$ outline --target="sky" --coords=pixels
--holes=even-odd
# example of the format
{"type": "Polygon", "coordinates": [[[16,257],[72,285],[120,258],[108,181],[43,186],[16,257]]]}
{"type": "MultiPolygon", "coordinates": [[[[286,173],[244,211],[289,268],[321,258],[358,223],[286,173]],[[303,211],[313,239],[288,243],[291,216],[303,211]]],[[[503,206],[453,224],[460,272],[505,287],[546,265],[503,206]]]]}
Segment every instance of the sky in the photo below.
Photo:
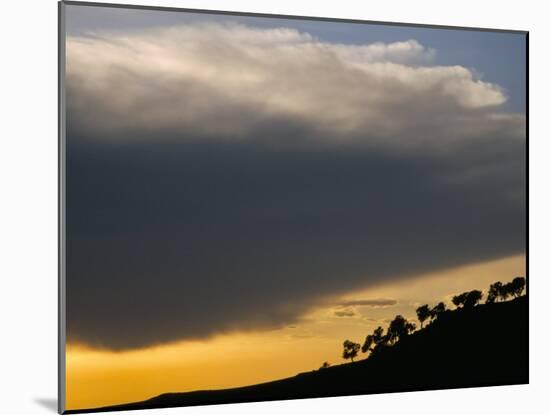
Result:
{"type": "Polygon", "coordinates": [[[308,33],[323,41],[351,44],[366,44],[376,42],[397,42],[411,39],[415,39],[427,48],[435,49],[434,64],[449,65],[460,65],[471,69],[485,80],[498,84],[507,92],[508,100],[503,105],[505,109],[521,112],[525,112],[526,84],[526,46],[525,37],[516,33],[464,30],[440,30],[436,28],[415,27],[399,25],[347,23],[335,22],[242,16],[155,11],[153,16],[148,10],[77,6],[67,8],[66,34],[75,36],[84,35],[88,32],[99,29],[108,30],[141,30],[152,27],[169,26],[199,21],[244,23],[249,26],[260,28],[285,27],[308,33]]]}
{"type": "Polygon", "coordinates": [[[183,13],[133,10],[71,5],[66,9],[67,195],[67,395],[69,410],[144,399],[165,392],[236,386],[287,376],[317,368],[325,359],[338,364],[341,344],[348,336],[359,342],[371,329],[400,313],[412,319],[418,303],[446,301],[460,290],[488,288],[489,283],[525,274],[525,38],[522,34],[183,13]],[[253,358],[256,370],[242,370],[253,358]]]}

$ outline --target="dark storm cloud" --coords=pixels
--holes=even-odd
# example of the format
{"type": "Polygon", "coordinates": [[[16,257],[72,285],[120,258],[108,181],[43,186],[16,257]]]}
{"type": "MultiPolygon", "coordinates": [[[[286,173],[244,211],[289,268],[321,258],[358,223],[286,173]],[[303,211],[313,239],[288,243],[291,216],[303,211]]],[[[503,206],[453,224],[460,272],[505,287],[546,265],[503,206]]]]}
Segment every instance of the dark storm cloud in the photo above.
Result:
{"type": "MultiPolygon", "coordinates": [[[[185,82],[157,73],[158,77],[146,82],[149,69],[130,66],[125,73],[107,64],[87,76],[77,52],[69,65],[67,153],[67,316],[69,341],[120,350],[185,339],[205,338],[228,331],[264,329],[290,324],[316,304],[333,304],[338,295],[392,279],[405,279],[420,273],[524,252],[525,246],[525,143],[521,128],[523,117],[489,113],[484,108],[502,99],[498,88],[466,78],[462,69],[445,71],[440,81],[424,90],[406,78],[412,74],[427,82],[422,70],[388,66],[405,75],[400,82],[391,77],[376,84],[370,77],[356,74],[357,56],[327,54],[315,46],[315,53],[304,64],[308,77],[319,76],[317,58],[335,61],[357,79],[357,84],[345,84],[334,105],[350,106],[337,113],[323,111],[306,91],[298,109],[295,101],[274,95],[279,111],[252,105],[256,98],[269,95],[267,90],[220,90],[217,77],[185,82]],[[379,98],[360,111],[350,104],[363,96],[353,89],[363,80],[379,98]],[[377,120],[374,115],[390,108],[391,120],[377,120]],[[378,94],[403,90],[403,100],[378,94]],[[321,118],[329,119],[330,128],[318,128],[321,118]],[[205,94],[203,103],[194,101],[198,91],[205,94]],[[456,88],[461,82],[470,95],[456,88]],[[123,107],[129,111],[128,117],[121,116],[123,107]],[[352,70],[341,63],[352,61],[352,70]]],[[[278,41],[273,53],[294,55],[295,38],[284,32],[273,35],[278,41]]],[[[232,61],[243,52],[237,48],[224,50],[220,60],[232,61]]],[[[103,45],[94,55],[94,62],[105,62],[103,45]]],[[[277,60],[277,71],[293,70],[282,60],[277,60]]],[[[206,55],[211,44],[193,32],[199,39],[206,55]]],[[[235,35],[240,47],[244,35],[235,35]]],[[[157,50],[151,42],[145,50],[157,50]]]]}
{"type": "MultiPolygon", "coordinates": [[[[316,151],[276,150],[253,143],[234,144],[162,143],[135,145],[90,144],[79,141],[74,133],[69,149],[68,182],[68,315],[69,339],[114,348],[127,348],[180,339],[204,337],[224,331],[271,327],[295,320],[305,310],[326,298],[390,278],[401,278],[421,272],[518,253],[524,249],[524,201],[509,197],[510,192],[522,192],[523,164],[511,163],[507,170],[472,183],[442,184],[441,177],[452,173],[438,161],[384,157],[349,149],[316,151]]],[[[523,152],[521,146],[510,148],[508,156],[513,159],[523,152]]],[[[480,145],[475,151],[488,151],[480,145]]]]}

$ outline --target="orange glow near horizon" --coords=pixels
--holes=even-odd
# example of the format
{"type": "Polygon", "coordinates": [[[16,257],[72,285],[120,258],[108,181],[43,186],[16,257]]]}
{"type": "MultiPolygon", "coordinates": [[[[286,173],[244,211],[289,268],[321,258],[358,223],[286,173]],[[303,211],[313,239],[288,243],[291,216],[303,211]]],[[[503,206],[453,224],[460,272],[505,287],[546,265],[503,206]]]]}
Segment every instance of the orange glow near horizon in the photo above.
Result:
{"type": "Polygon", "coordinates": [[[343,296],[340,301],[387,298],[396,300],[396,305],[374,307],[370,306],[350,307],[348,317],[336,317],[334,305],[313,310],[297,322],[276,330],[224,334],[202,341],[185,341],[131,351],[113,352],[72,345],[67,346],[67,409],[92,408],[142,400],[164,393],[208,389],[219,389],[269,381],[316,369],[325,361],[335,364],[341,363],[341,344],[346,338],[360,343],[378,325],[387,327],[387,321],[399,313],[410,319],[415,319],[415,310],[418,305],[443,301],[450,307],[450,296],[460,292],[473,289],[486,290],[491,283],[498,280],[508,281],[517,275],[525,275],[525,255],[519,255],[493,261],[465,266],[380,285],[343,296]]]}

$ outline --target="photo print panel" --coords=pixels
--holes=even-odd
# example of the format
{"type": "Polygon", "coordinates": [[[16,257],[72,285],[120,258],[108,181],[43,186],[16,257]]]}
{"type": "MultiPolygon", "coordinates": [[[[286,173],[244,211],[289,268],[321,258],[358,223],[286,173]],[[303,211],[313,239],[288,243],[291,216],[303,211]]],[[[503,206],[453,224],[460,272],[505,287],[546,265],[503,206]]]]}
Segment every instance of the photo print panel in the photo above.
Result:
{"type": "Polygon", "coordinates": [[[73,2],[59,3],[60,147],[60,341],[59,412],[69,413],[232,403],[528,383],[527,210],[527,32],[73,2]]]}

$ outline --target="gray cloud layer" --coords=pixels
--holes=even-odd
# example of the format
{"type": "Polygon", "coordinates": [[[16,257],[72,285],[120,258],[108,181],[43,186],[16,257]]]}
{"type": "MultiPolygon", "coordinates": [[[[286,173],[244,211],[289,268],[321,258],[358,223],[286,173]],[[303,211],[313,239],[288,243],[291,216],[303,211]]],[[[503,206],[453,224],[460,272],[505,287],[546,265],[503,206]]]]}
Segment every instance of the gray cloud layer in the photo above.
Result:
{"type": "Polygon", "coordinates": [[[334,311],[334,315],[337,317],[352,317],[356,316],[356,311],[352,309],[345,309],[343,310],[338,310],[334,311]]]}
{"type": "Polygon", "coordinates": [[[380,298],[382,299],[376,299],[354,300],[342,302],[337,305],[340,307],[352,307],[356,306],[373,307],[384,307],[396,305],[397,301],[393,299],[386,299],[380,298]]]}
{"type": "Polygon", "coordinates": [[[192,26],[123,34],[101,34],[68,40],[68,173],[67,180],[68,272],[68,340],[119,350],[190,338],[203,338],[226,331],[268,328],[290,323],[313,306],[331,301],[335,296],[391,278],[404,278],[422,272],[522,252],[525,248],[525,121],[522,115],[498,113],[498,106],[507,98],[498,86],[481,81],[465,68],[427,66],[433,54],[414,41],[360,46],[328,45],[289,29],[263,30],[236,26],[192,26]]]}

